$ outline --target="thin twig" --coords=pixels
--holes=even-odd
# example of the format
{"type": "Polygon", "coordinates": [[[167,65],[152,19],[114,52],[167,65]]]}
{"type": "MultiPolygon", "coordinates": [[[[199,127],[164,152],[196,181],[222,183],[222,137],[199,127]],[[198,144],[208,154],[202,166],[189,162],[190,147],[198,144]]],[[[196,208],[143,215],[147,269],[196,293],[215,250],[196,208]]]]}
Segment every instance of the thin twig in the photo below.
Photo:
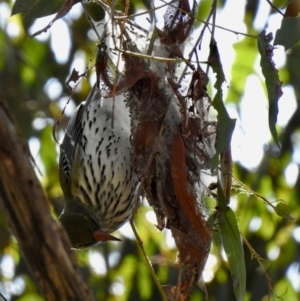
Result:
{"type": "Polygon", "coordinates": [[[134,234],[137,241],[138,246],[140,249],[144,258],[145,258],[146,262],[154,280],[161,294],[164,301],[168,301],[168,298],[159,280],[147,255],[144,249],[142,240],[141,239],[138,234],[134,224],[133,217],[130,221],[130,224],[132,228],[134,234]]]}
{"type": "Polygon", "coordinates": [[[160,6],[152,8],[153,9],[149,9],[143,12],[138,13],[130,15],[118,16],[114,16],[114,19],[117,20],[129,19],[146,14],[150,14],[151,12],[155,12],[154,11],[169,5],[170,3],[174,3],[178,1],[179,0],[174,0],[169,3],[166,3],[160,6]]]}
{"type": "Polygon", "coordinates": [[[99,36],[98,31],[97,31],[93,21],[89,13],[86,8],[85,4],[82,0],[81,3],[83,7],[85,14],[90,24],[93,29],[99,40],[100,41],[101,41],[101,37],[99,36]]]}
{"type": "Polygon", "coordinates": [[[280,14],[283,16],[285,15],[275,6],[274,5],[270,0],[266,0],[269,5],[280,14]]]}
{"type": "Polygon", "coordinates": [[[247,246],[251,254],[251,257],[256,259],[259,265],[262,270],[265,277],[267,281],[269,293],[268,296],[268,300],[270,301],[271,295],[272,291],[273,293],[273,288],[271,283],[271,279],[262,263],[263,259],[264,260],[253,248],[247,239],[241,231],[240,230],[240,235],[241,235],[243,240],[247,246]]]}
{"type": "Polygon", "coordinates": [[[0,297],[4,300],[2,301],[7,301],[7,300],[0,292],[0,297]]]}
{"type": "MultiPolygon", "coordinates": [[[[177,63],[184,62],[188,64],[192,63],[194,61],[190,61],[189,59],[180,58],[176,59],[172,58],[168,58],[160,57],[149,55],[133,52],[126,50],[126,51],[119,48],[114,49],[124,54],[131,56],[145,59],[160,62],[173,63],[177,63]]],[[[202,61],[198,63],[208,64],[207,63],[209,62],[205,61],[202,61]]],[[[196,61],[195,63],[197,63],[196,61]]]]}

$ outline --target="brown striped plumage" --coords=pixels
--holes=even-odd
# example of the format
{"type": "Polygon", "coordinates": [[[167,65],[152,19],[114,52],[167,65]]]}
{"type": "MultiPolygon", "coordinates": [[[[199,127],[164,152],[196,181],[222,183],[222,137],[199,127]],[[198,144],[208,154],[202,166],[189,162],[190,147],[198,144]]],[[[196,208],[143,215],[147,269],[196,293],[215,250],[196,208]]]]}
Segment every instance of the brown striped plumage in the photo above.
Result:
{"type": "Polygon", "coordinates": [[[66,133],[60,148],[59,173],[61,186],[65,197],[65,207],[59,219],[67,231],[73,247],[78,248],[87,247],[104,240],[114,240],[113,236],[107,235],[123,225],[131,216],[134,204],[138,182],[136,175],[131,166],[130,121],[129,111],[126,105],[126,95],[117,95],[114,100],[115,106],[113,110],[113,98],[101,98],[99,89],[95,85],[85,103],[80,104],[71,118],[67,128],[66,133]]]}

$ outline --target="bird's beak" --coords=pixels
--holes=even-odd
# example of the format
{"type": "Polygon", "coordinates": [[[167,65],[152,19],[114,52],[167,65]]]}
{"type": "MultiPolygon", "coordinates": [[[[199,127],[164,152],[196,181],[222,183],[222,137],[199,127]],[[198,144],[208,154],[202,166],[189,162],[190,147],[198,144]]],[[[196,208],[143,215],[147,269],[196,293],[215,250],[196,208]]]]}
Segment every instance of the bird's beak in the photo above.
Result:
{"type": "Polygon", "coordinates": [[[99,229],[100,230],[96,230],[93,234],[93,238],[94,236],[95,240],[100,242],[101,241],[121,241],[121,240],[111,235],[106,233],[99,229]]]}

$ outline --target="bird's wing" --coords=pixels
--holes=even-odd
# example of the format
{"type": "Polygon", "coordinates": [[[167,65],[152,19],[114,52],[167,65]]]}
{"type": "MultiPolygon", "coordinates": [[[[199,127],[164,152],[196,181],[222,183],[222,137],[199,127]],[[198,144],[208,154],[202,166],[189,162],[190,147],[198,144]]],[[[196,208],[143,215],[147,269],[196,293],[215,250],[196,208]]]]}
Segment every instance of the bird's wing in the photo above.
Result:
{"type": "Polygon", "coordinates": [[[80,142],[82,135],[83,130],[82,121],[83,116],[86,109],[93,99],[96,89],[96,83],[92,89],[85,102],[83,102],[77,107],[70,120],[68,124],[64,138],[62,143],[60,146],[59,171],[59,178],[62,189],[66,197],[72,197],[74,191],[72,185],[71,179],[76,171],[72,167],[76,166],[76,148],[77,144],[80,142]]]}

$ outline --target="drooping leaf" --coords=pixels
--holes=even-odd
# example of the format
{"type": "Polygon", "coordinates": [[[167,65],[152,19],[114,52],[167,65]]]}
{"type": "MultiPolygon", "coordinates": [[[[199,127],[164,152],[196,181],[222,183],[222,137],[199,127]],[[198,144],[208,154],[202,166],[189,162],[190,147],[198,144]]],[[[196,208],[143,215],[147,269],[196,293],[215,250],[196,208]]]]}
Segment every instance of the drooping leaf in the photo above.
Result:
{"type": "Polygon", "coordinates": [[[217,215],[222,243],[227,257],[230,270],[233,282],[233,287],[234,291],[237,301],[242,301],[244,297],[246,289],[246,271],[244,257],[244,253],[240,234],[236,218],[234,213],[228,205],[227,207],[228,201],[226,198],[223,190],[219,181],[218,182],[218,196],[217,200],[218,204],[218,208],[217,215]]]}
{"type": "Polygon", "coordinates": [[[221,158],[220,162],[221,172],[222,170],[221,176],[223,180],[223,187],[225,197],[227,201],[227,204],[229,204],[230,200],[231,193],[232,187],[232,160],[231,147],[229,146],[228,150],[225,152],[221,153],[220,160],[221,158]]]}
{"type": "Polygon", "coordinates": [[[279,79],[278,72],[272,59],[274,47],[269,43],[272,41],[273,37],[271,33],[266,35],[264,30],[257,36],[258,40],[258,49],[261,56],[261,59],[260,63],[265,80],[268,93],[269,107],[269,125],[270,131],[274,140],[279,148],[279,142],[277,133],[276,129],[276,125],[278,112],[278,101],[283,93],[281,87],[282,83],[279,79]]]}
{"type": "Polygon", "coordinates": [[[212,41],[210,45],[210,52],[209,56],[208,61],[216,75],[217,80],[214,86],[217,91],[212,103],[218,114],[217,118],[218,122],[217,127],[217,131],[216,154],[212,159],[212,163],[215,167],[218,163],[217,159],[219,154],[227,151],[229,147],[231,141],[231,137],[234,129],[236,120],[230,118],[223,101],[222,85],[225,81],[225,77],[222,66],[216,41],[212,41]]]}
{"type": "Polygon", "coordinates": [[[236,119],[232,119],[229,115],[222,99],[222,94],[221,96],[218,91],[213,101],[214,108],[218,111],[218,119],[217,130],[218,136],[217,140],[216,149],[217,153],[222,153],[227,151],[231,142],[231,138],[233,131],[235,127],[236,119]]]}
{"type": "Polygon", "coordinates": [[[217,197],[218,208],[218,212],[225,212],[227,207],[228,201],[226,198],[222,187],[220,181],[218,181],[217,183],[218,199],[217,197]]]}
{"type": "Polygon", "coordinates": [[[174,234],[175,232],[178,237],[181,237],[181,246],[177,243],[178,248],[181,252],[180,256],[181,262],[187,265],[192,264],[202,273],[210,248],[211,240],[211,230],[206,222],[194,195],[188,188],[188,177],[187,168],[185,160],[186,155],[184,142],[179,133],[175,133],[172,148],[172,160],[171,171],[174,189],[175,194],[184,213],[191,223],[193,227],[189,233],[184,233],[175,229],[172,229],[174,234]],[[191,238],[192,231],[196,230],[191,238]]]}
{"type": "Polygon", "coordinates": [[[210,51],[208,59],[208,63],[216,74],[217,79],[215,84],[214,86],[219,92],[221,89],[222,84],[225,82],[225,76],[223,70],[222,64],[221,62],[219,53],[216,41],[214,40],[212,40],[210,44],[210,51]]]}
{"type": "MultiPolygon", "coordinates": [[[[207,225],[205,221],[202,213],[199,208],[194,194],[189,191],[188,186],[188,178],[187,169],[185,161],[185,147],[184,142],[179,133],[175,133],[172,148],[172,163],[171,170],[175,193],[184,212],[187,216],[193,225],[201,235],[202,238],[209,241],[208,246],[210,243],[211,229],[207,225]]],[[[202,257],[206,257],[206,254],[202,257]]]]}
{"type": "Polygon", "coordinates": [[[73,6],[79,2],[81,1],[79,0],[66,0],[59,9],[53,20],[46,26],[42,29],[38,31],[31,35],[31,37],[34,37],[44,32],[47,32],[51,27],[54,23],[54,22],[63,17],[70,11],[73,6]]]}
{"type": "Polygon", "coordinates": [[[218,120],[217,127],[216,153],[212,159],[211,158],[211,162],[215,167],[218,163],[218,157],[220,153],[222,153],[226,152],[229,148],[231,141],[232,134],[234,130],[236,121],[236,119],[232,119],[229,115],[222,99],[222,92],[220,89],[215,96],[213,101],[213,105],[215,109],[216,109],[218,113],[217,120],[218,120]]]}
{"type": "Polygon", "coordinates": [[[300,17],[284,17],[282,20],[281,26],[277,31],[275,36],[274,45],[281,45],[285,47],[285,50],[287,50],[293,46],[298,42],[300,41],[300,17]]]}
{"type": "Polygon", "coordinates": [[[16,0],[12,8],[11,16],[12,16],[18,13],[26,13],[30,8],[34,6],[37,1],[38,0],[16,0]]]}
{"type": "Polygon", "coordinates": [[[12,15],[14,15],[18,13],[22,13],[24,14],[26,18],[38,18],[50,15],[56,13],[65,1],[63,0],[51,0],[53,1],[45,0],[16,0],[16,1],[12,9],[12,15]]]}
{"type": "Polygon", "coordinates": [[[238,227],[236,218],[234,213],[231,208],[227,206],[224,212],[220,211],[218,215],[220,234],[224,249],[227,257],[230,270],[233,282],[233,287],[234,291],[237,301],[243,301],[246,289],[246,271],[244,259],[244,253],[241,238],[238,227]]]}

